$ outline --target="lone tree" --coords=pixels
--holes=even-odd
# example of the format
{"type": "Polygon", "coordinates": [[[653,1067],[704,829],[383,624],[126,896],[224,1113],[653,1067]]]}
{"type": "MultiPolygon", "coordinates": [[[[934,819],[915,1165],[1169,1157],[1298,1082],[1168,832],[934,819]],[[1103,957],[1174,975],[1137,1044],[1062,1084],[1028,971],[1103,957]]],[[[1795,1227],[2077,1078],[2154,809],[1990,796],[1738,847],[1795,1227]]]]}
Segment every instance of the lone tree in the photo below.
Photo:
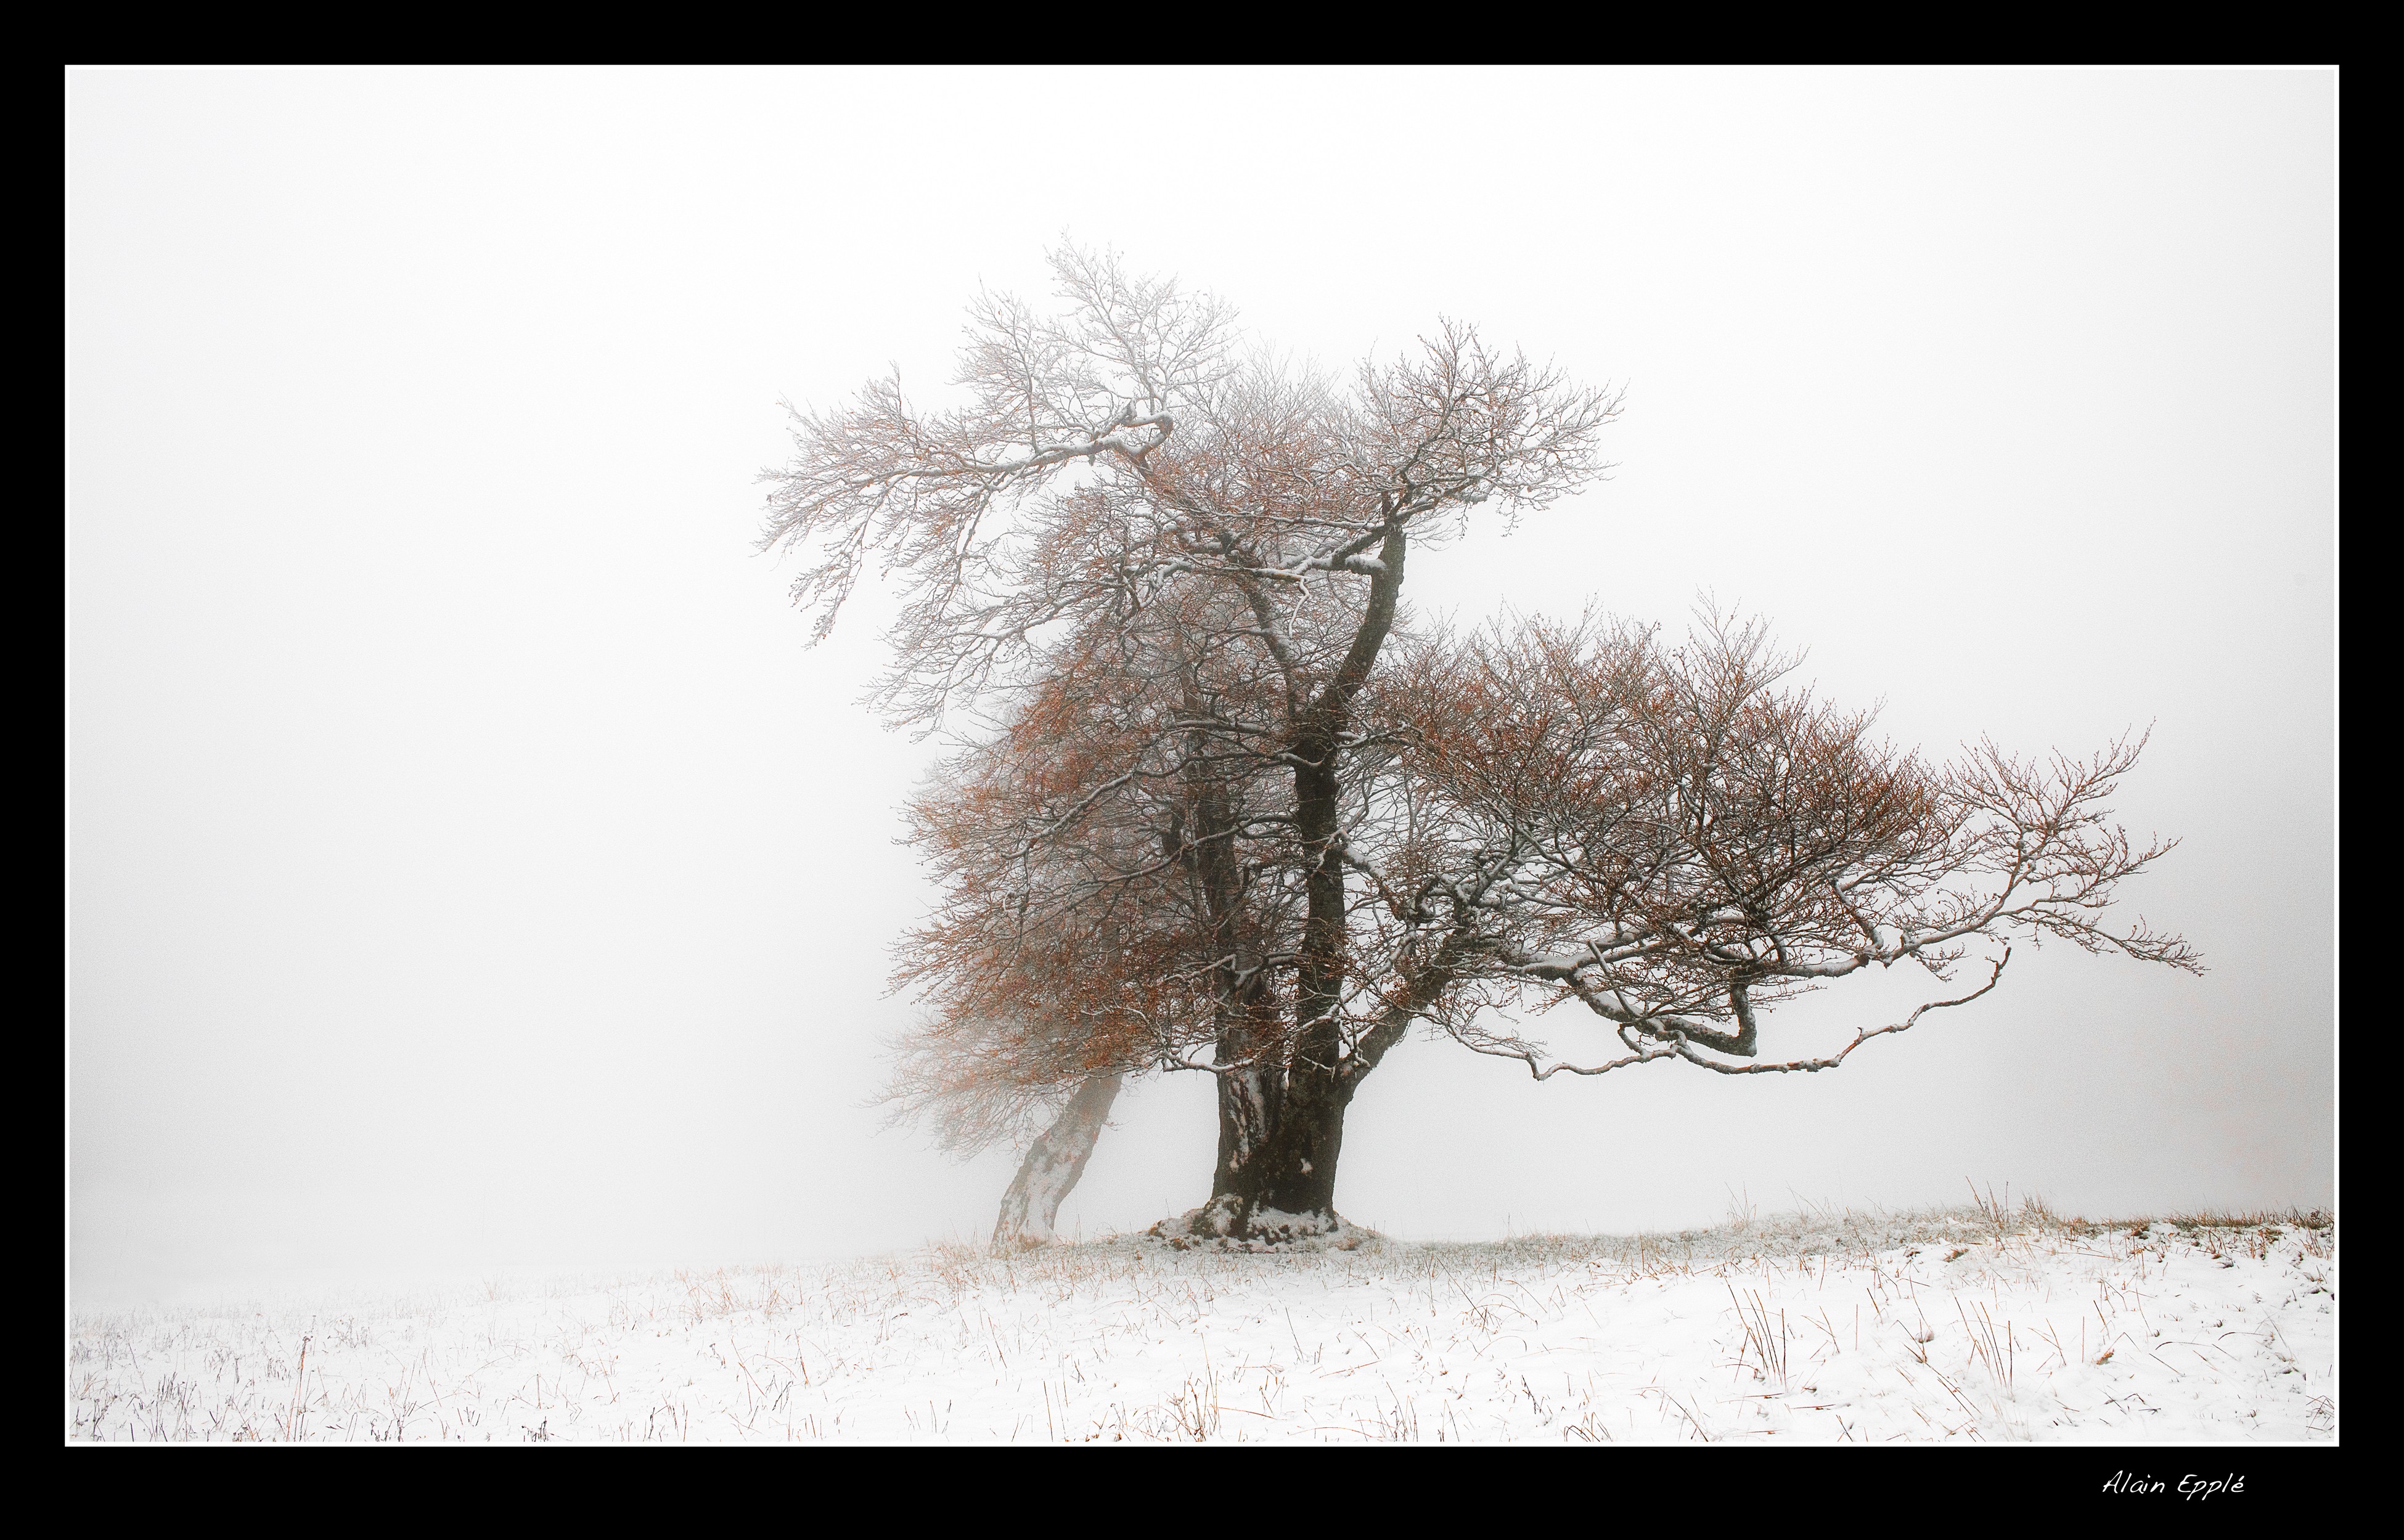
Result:
{"type": "Polygon", "coordinates": [[[1210,1201],[1188,1219],[1197,1231],[1276,1237],[1330,1228],[1346,1112],[1360,1085],[1416,1020],[1547,1076],[1676,1059],[1728,1073],[1822,1070],[1844,1058],[1757,1062],[1757,1012],[1797,992],[1908,957],[1942,974],[1973,946],[2031,932],[2192,968],[2177,939],[2098,927],[2114,886],[2168,847],[2132,848],[2099,811],[2134,747],[2039,771],[1989,749],[1945,769],[1869,743],[1866,724],[1787,688],[1757,630],[1716,625],[1679,650],[1627,627],[1514,622],[1464,640],[1409,634],[1400,603],[1407,558],[1481,518],[1511,519],[1586,484],[1616,402],[1446,323],[1409,357],[1360,367],[1345,389],[1241,350],[1225,307],[1071,248],[1053,256],[1064,315],[988,295],[972,306],[956,409],[920,409],[893,377],[833,411],[796,415],[796,459],[775,472],[766,540],[810,554],[792,593],[823,635],[869,562],[900,576],[905,603],[879,702],[899,722],[960,728],[965,745],[913,804],[914,832],[945,893],[937,915],[903,941],[896,977],[930,1005],[898,1084],[904,1110],[932,1112],[956,1147],[1033,1136],[996,1240],[1042,1239],[1126,1075],[1182,1068],[1216,1075],[1221,1131],[1210,1201]],[[1555,1059],[1496,1014],[1572,1002],[1603,1019],[1623,1051],[1606,1061],[1555,1059]]]}

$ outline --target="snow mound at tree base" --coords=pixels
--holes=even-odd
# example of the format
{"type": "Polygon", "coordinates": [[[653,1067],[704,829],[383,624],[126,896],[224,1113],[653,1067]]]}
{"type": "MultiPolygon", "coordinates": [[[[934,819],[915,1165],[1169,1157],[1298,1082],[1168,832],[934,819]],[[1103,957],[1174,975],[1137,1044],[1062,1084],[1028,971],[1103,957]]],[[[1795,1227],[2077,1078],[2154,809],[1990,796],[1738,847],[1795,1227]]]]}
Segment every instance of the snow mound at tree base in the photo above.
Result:
{"type": "Polygon", "coordinates": [[[1253,1211],[1246,1234],[1236,1234],[1237,1208],[1227,1200],[1215,1200],[1207,1205],[1158,1223],[1141,1234],[1113,1238],[1113,1242],[1176,1250],[1246,1253],[1351,1251],[1386,1238],[1332,1214],[1292,1214],[1266,1208],[1253,1211]]]}

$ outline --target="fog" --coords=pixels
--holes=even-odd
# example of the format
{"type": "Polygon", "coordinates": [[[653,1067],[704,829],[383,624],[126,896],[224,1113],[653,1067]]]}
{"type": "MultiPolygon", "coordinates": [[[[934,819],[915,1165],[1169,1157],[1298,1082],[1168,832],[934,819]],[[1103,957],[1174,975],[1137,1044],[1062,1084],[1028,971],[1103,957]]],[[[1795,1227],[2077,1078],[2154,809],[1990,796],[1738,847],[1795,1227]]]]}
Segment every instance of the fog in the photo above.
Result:
{"type": "MultiPolygon", "coordinates": [[[[2334,1196],[2335,86],[2331,74],[1445,71],[71,72],[67,83],[66,1143],[70,1289],[78,1301],[185,1294],[276,1279],[710,1263],[860,1254],[987,1230],[1013,1152],[954,1164],[875,1104],[909,1002],[886,995],[889,942],[931,902],[896,810],[940,745],[886,730],[859,702],[883,660],[888,595],[866,586],[822,646],[784,600],[793,563],[756,552],[765,468],[790,451],[781,400],[827,406],[892,365],[936,395],[977,285],[1044,294],[1043,248],[1066,234],[1225,296],[1277,347],[1337,368],[1454,317],[1627,394],[1607,482],[1411,563],[1419,617],[1605,608],[1679,628],[1700,592],[1769,618],[1822,692],[1940,756],[1968,739],[2083,752],[2151,723],[2152,742],[2114,804],[2129,828],[2184,839],[2128,902],[2206,953],[2203,978],[2050,947],[2018,957],[1998,992],[1818,1075],[1728,1079],[1671,1063],[1567,1085],[1422,1037],[1398,1047],[1353,1106],[1338,1206],[1405,1238],[1703,1225],[1729,1210],[1966,1201],[1965,1181],[2093,1214],[2330,1203],[2334,1196]]],[[[1214,1130],[1205,1075],[1135,1087],[1061,1218],[1089,1234],[1144,1225],[1207,1197],[1214,1130]]],[[[1816,1050],[1926,989],[1897,973],[1773,1016],[1777,1052],[1816,1050]]]]}

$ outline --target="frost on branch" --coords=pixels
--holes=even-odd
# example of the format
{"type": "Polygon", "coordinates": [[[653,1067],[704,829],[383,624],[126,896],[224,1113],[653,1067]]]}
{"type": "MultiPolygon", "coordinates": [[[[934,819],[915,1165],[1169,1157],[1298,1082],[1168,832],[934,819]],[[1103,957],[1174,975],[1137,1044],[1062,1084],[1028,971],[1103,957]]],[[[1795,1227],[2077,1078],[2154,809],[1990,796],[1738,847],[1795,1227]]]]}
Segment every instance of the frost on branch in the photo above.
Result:
{"type": "Polygon", "coordinates": [[[1337,660],[1281,647],[1314,572],[1364,585],[1380,576],[1380,547],[1398,531],[1437,530],[1476,506],[1538,506],[1594,473],[1593,437],[1616,409],[1613,396],[1569,387],[1550,371],[1490,352],[1470,328],[1448,323],[1402,361],[1361,368],[1349,392],[1279,366],[1237,333],[1230,308],[1166,281],[1131,278],[1110,255],[1065,247],[1051,257],[1060,312],[1049,315],[1013,297],[985,295],[972,307],[954,383],[959,404],[933,409],[911,398],[898,375],[871,382],[842,407],[793,413],[794,458],[762,474],[772,490],[762,544],[802,555],[791,595],[822,637],[870,565],[898,580],[906,602],[882,702],[902,720],[922,723],[1041,672],[1048,635],[1115,631],[1172,590],[1201,585],[1242,599],[1246,631],[1304,687],[1337,660]]]}
{"type": "MultiPolygon", "coordinates": [[[[2050,937],[2200,973],[2199,954],[2176,936],[2105,923],[2117,886],[2166,853],[2172,842],[2131,843],[2104,806],[2144,742],[2126,738],[2090,758],[2023,763],[1983,742],[1953,765],[1935,766],[1870,738],[1867,715],[1839,712],[1786,682],[1794,662],[1771,650],[1761,627],[1710,622],[1680,649],[1591,617],[1574,627],[1529,622],[1462,639],[1431,638],[1395,682],[1396,709],[1413,727],[1405,768],[1427,810],[1420,822],[1452,841],[1433,869],[1475,877],[1489,965],[1444,1021],[1467,1047],[1525,1061],[1534,1075],[1593,1074],[1674,1058],[1729,1075],[1831,1069],[1867,1039],[1906,1030],[1928,1011],[1965,1004],[1996,985],[2015,937],[2050,937]],[[1759,1061],[1760,1016],[1777,1004],[1870,967],[1909,960],[1941,979],[1975,954],[1976,988],[1925,1004],[1903,1021],[1866,1026],[1829,1057],[1759,1061]],[[1558,1059],[1510,1024],[1509,1007],[1544,1009],[1572,1001],[1608,1022],[1624,1053],[1593,1062],[1558,1059]]],[[[1411,899],[1414,913],[1473,913],[1458,884],[1428,877],[1411,899]]]]}
{"type": "Polygon", "coordinates": [[[1986,742],[1942,765],[1872,739],[1869,719],[1817,701],[1756,627],[1712,619],[1682,646],[1594,614],[1569,625],[1511,617],[1465,637],[1418,626],[1402,596],[1410,568],[1477,518],[1508,521],[1586,486],[1618,402],[1446,321],[1400,356],[1332,378],[1281,365],[1239,335],[1224,304],[1070,247],[1054,255],[1055,310],[989,294],[973,305],[951,398],[933,407],[880,380],[837,409],[795,414],[793,461],[773,472],[764,545],[800,556],[792,596],[824,632],[864,571],[890,576],[904,602],[879,701],[897,723],[955,733],[954,752],[911,802],[913,843],[941,897],[897,950],[895,979],[922,1007],[892,1089],[899,1116],[925,1117],[956,1152],[1011,1143],[1028,1152],[996,1238],[1040,1238],[1098,1133],[1103,1090],[1152,1073],[1209,1074],[1220,1111],[1209,1200],[1181,1232],[1245,1241],[1275,1213],[1328,1234],[1348,1104],[1415,1023],[1549,1078],[1677,1060],[1726,1075],[1810,1072],[1996,987],[2016,941],[2049,938],[2195,971],[2199,959],[2179,938],[2109,920],[2119,888],[2171,847],[2131,842],[2104,810],[2142,738],[2083,759],[2017,760],[1986,742]],[[1776,1006],[1867,970],[1907,964],[1954,982],[1904,1020],[1866,1026],[1829,1057],[1768,1057],[1776,1006]],[[1527,1023],[1561,1006],[1609,1049],[1557,1054],[1527,1023]]]}

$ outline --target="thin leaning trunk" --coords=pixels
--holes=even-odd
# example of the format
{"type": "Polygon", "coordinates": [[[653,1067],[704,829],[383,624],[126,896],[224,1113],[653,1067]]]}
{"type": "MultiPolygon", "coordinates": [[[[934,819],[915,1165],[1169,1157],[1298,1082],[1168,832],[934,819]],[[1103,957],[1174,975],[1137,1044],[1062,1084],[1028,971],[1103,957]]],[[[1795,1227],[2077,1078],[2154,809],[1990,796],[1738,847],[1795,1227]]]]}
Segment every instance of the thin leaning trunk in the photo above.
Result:
{"type": "Polygon", "coordinates": [[[997,1249],[1009,1249],[1041,1244],[1053,1239],[1059,1206],[1079,1181],[1121,1088],[1121,1075],[1112,1073],[1092,1075],[1079,1089],[1055,1123],[1033,1142],[1002,1200],[992,1242],[997,1249]]]}

